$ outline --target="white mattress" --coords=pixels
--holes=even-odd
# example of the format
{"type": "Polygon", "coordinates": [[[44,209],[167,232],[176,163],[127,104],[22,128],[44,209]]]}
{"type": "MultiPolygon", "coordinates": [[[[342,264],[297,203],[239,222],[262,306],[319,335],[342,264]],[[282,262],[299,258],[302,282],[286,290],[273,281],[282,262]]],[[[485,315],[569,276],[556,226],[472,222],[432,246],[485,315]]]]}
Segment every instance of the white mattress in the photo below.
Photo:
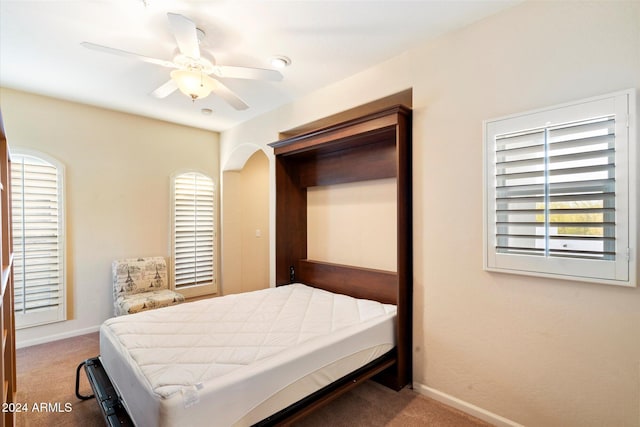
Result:
{"type": "Polygon", "coordinates": [[[100,331],[101,360],[137,426],[218,426],[251,425],[377,358],[395,346],[395,306],[336,294],[299,284],[193,302],[110,319],[103,324],[100,331]]]}

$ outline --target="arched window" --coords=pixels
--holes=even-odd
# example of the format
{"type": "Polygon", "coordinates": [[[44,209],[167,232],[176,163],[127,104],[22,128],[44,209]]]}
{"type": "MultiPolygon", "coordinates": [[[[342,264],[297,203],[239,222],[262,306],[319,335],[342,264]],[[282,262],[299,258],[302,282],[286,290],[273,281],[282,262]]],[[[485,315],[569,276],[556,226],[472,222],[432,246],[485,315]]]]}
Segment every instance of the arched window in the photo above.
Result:
{"type": "Polygon", "coordinates": [[[200,173],[194,172],[189,172],[176,175],[172,178],[172,267],[173,285],[175,289],[188,297],[214,293],[216,289],[216,274],[215,249],[216,236],[215,229],[215,187],[212,179],[200,173]]]}
{"type": "Polygon", "coordinates": [[[59,321],[66,320],[65,297],[66,284],[65,263],[64,169],[61,163],[40,153],[31,153],[14,150],[11,157],[11,178],[12,228],[14,256],[14,295],[16,328],[21,328],[59,321]]]}

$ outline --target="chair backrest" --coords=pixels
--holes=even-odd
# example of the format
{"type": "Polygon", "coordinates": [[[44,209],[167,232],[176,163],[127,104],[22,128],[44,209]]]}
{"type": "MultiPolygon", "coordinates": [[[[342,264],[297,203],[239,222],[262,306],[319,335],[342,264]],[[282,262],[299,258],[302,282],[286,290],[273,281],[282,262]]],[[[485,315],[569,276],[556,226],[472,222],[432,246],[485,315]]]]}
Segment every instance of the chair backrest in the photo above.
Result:
{"type": "Polygon", "coordinates": [[[149,257],[145,258],[131,258],[112,261],[112,275],[115,298],[122,295],[129,295],[163,289],[168,289],[168,280],[167,265],[164,257],[149,257]]]}

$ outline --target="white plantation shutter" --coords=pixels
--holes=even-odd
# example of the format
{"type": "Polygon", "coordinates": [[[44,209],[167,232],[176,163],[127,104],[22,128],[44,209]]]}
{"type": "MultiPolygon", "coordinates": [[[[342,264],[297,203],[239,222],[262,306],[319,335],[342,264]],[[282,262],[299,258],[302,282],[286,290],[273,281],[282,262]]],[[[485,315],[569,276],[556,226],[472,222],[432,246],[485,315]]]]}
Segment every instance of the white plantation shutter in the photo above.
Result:
{"type": "Polygon", "coordinates": [[[504,253],[516,253],[545,256],[615,260],[615,180],[614,117],[606,117],[586,122],[569,124],[522,134],[501,135],[496,138],[496,221],[497,251],[504,253]]]}
{"type": "Polygon", "coordinates": [[[630,215],[635,215],[630,188],[634,184],[629,178],[630,168],[629,141],[630,93],[617,95],[485,123],[487,156],[485,168],[487,179],[486,222],[486,268],[492,270],[547,275],[625,285],[633,285],[629,264],[632,238],[630,215]]]}
{"type": "Polygon", "coordinates": [[[14,153],[12,157],[11,173],[12,195],[12,223],[14,255],[14,279],[15,315],[17,328],[58,321],[65,319],[64,297],[65,293],[63,200],[62,190],[63,168],[36,156],[14,153]]]}
{"type": "Polygon", "coordinates": [[[198,286],[206,286],[211,287],[215,285],[214,255],[215,251],[214,206],[214,184],[212,179],[199,173],[185,173],[175,177],[173,188],[174,210],[173,263],[174,285],[176,289],[198,286]]]}

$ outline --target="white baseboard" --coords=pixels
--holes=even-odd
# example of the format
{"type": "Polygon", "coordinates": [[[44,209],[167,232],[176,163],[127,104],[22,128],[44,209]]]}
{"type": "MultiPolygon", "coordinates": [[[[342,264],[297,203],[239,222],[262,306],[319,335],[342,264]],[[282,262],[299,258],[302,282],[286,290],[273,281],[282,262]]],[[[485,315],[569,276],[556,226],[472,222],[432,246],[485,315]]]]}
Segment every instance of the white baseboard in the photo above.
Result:
{"type": "Polygon", "coordinates": [[[498,415],[440,391],[419,383],[414,382],[413,385],[414,390],[423,395],[438,401],[472,416],[499,427],[523,427],[522,425],[498,415]]]}
{"type": "Polygon", "coordinates": [[[46,343],[50,342],[64,339],[96,332],[100,329],[100,325],[91,327],[67,332],[34,339],[26,340],[16,340],[16,348],[18,349],[46,343]]]}

